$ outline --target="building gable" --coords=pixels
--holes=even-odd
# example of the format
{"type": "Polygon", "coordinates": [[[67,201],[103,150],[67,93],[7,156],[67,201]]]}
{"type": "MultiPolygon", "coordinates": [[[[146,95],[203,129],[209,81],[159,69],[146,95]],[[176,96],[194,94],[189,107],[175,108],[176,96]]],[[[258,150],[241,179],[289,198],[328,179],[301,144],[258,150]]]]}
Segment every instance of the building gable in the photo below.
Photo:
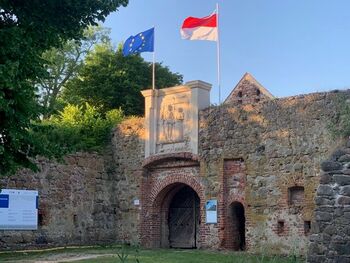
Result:
{"type": "Polygon", "coordinates": [[[245,73],[241,80],[238,83],[224,102],[224,104],[229,104],[233,103],[238,104],[250,104],[255,103],[266,100],[270,100],[275,97],[266,89],[249,73],[245,73]]]}

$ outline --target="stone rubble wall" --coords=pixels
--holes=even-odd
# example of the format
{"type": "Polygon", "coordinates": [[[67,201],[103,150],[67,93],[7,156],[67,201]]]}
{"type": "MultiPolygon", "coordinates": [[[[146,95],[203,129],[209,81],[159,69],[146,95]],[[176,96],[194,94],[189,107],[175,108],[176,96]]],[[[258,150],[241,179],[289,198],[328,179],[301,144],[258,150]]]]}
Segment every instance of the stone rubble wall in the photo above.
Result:
{"type": "Polygon", "coordinates": [[[308,253],[308,262],[313,263],[323,262],[328,263],[346,263],[350,262],[350,140],[347,145],[334,152],[330,159],[322,163],[322,172],[316,197],[315,222],[312,229],[312,234],[310,238],[311,243],[308,253]]]}
{"type": "MultiPolygon", "coordinates": [[[[309,234],[305,229],[305,223],[312,222],[314,215],[315,203],[314,199],[319,181],[321,163],[342,142],[332,138],[329,131],[330,121],[336,116],[337,104],[337,93],[316,93],[239,106],[230,104],[219,107],[211,107],[200,112],[199,150],[200,176],[205,199],[219,199],[219,225],[206,225],[202,232],[202,247],[229,247],[230,240],[225,233],[233,225],[223,219],[233,201],[241,202],[245,207],[247,249],[251,251],[278,253],[290,253],[305,254],[309,243],[309,234]],[[304,199],[302,204],[289,204],[288,189],[295,186],[304,187],[304,199]],[[243,170],[230,174],[234,169],[226,169],[225,164],[239,162],[243,170]],[[281,233],[278,228],[278,221],[284,221],[284,228],[281,233]],[[223,185],[224,181],[235,186],[235,190],[223,185]]],[[[132,199],[139,199],[142,194],[140,188],[141,178],[147,174],[142,167],[144,135],[143,119],[126,122],[119,126],[114,138],[114,148],[118,174],[123,177],[121,185],[128,189],[124,217],[120,222],[120,227],[131,241],[139,241],[141,208],[133,204],[132,199]]]]}
{"type": "Polygon", "coordinates": [[[37,162],[40,171],[36,173],[25,169],[12,176],[0,178],[0,188],[7,189],[39,190],[39,204],[40,224],[37,230],[16,231],[0,230],[0,249],[48,246],[75,245],[114,243],[121,239],[118,227],[119,215],[122,205],[116,193],[117,185],[113,170],[108,163],[113,163],[110,155],[103,155],[83,153],[66,156],[64,164],[40,158],[37,162]]]}
{"type": "MultiPolygon", "coordinates": [[[[229,247],[233,244],[224,232],[233,226],[223,219],[233,201],[241,202],[245,208],[247,249],[251,251],[265,251],[284,253],[305,253],[309,242],[309,235],[304,232],[304,222],[313,221],[314,215],[316,190],[319,184],[321,163],[333,152],[340,142],[331,138],[328,126],[330,120],[336,116],[336,93],[318,93],[261,102],[249,105],[237,105],[229,104],[218,107],[211,107],[200,112],[199,121],[199,168],[200,186],[203,192],[201,203],[211,199],[219,199],[219,225],[206,225],[201,232],[203,242],[202,247],[229,247]],[[304,201],[302,205],[291,205],[288,201],[288,189],[295,186],[305,187],[304,201]],[[278,221],[284,221],[283,233],[278,230],[278,221]]],[[[143,177],[148,175],[143,167],[145,135],[144,118],[131,118],[124,121],[114,130],[112,140],[112,152],[104,156],[84,153],[68,156],[65,164],[47,161],[42,159],[38,160],[41,171],[37,173],[25,170],[8,178],[0,178],[0,188],[38,189],[40,196],[40,211],[43,216],[43,223],[37,231],[0,231],[0,248],[56,245],[125,242],[137,244],[140,240],[141,205],[137,204],[142,195],[141,188],[143,177]]]]}
{"type": "Polygon", "coordinates": [[[118,215],[117,230],[122,237],[123,241],[133,244],[139,244],[140,222],[140,216],[141,206],[134,203],[135,201],[140,200],[141,196],[140,189],[143,171],[142,164],[145,155],[144,148],[145,143],[144,140],[145,133],[144,124],[144,118],[133,117],[125,120],[115,129],[112,140],[113,156],[115,167],[115,178],[116,182],[115,195],[118,199],[120,204],[119,210],[117,211],[118,215]]]}
{"type": "MultiPolygon", "coordinates": [[[[247,249],[253,251],[267,251],[281,253],[297,253],[304,254],[308,244],[309,235],[304,229],[304,224],[313,220],[314,213],[316,189],[319,183],[320,165],[340,142],[331,138],[328,127],[330,120],[336,116],[336,93],[316,93],[305,95],[278,99],[247,105],[226,105],[208,108],[200,113],[199,154],[202,169],[207,181],[206,194],[207,198],[217,198],[223,205],[222,210],[229,209],[230,202],[237,201],[242,202],[245,208],[247,249]],[[240,160],[244,163],[246,179],[243,195],[239,191],[235,199],[228,200],[220,196],[222,189],[221,182],[237,175],[225,173],[223,169],[225,162],[231,160],[240,160]],[[288,199],[289,188],[296,186],[304,187],[304,199],[302,205],[291,205],[288,199]],[[284,224],[283,232],[279,230],[278,221],[284,224]]],[[[224,233],[229,227],[230,222],[226,222],[220,228],[224,233]]]]}

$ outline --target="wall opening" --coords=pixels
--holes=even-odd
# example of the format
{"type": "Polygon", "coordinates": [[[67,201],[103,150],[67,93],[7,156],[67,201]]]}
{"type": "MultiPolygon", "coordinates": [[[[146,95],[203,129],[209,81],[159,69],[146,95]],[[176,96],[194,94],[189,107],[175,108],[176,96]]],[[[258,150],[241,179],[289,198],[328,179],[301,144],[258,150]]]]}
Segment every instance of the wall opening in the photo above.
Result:
{"type": "Polygon", "coordinates": [[[311,230],[311,221],[304,221],[304,233],[305,235],[309,235],[311,230]]]}
{"type": "Polygon", "coordinates": [[[176,192],[172,198],[169,206],[168,217],[168,229],[169,234],[168,236],[169,248],[197,248],[198,236],[198,232],[200,221],[200,200],[196,192],[190,187],[186,185],[182,185],[182,187],[176,192]]]}
{"type": "Polygon", "coordinates": [[[43,209],[38,209],[38,226],[43,226],[47,225],[48,218],[47,217],[46,208],[45,210],[43,209]]]}
{"type": "Polygon", "coordinates": [[[76,228],[78,225],[78,217],[75,213],[73,216],[73,223],[76,228]]]}
{"type": "Polygon", "coordinates": [[[39,210],[38,215],[38,226],[43,226],[44,224],[44,217],[43,213],[39,210]]]}
{"type": "MultiPolygon", "coordinates": [[[[200,183],[186,174],[180,174],[176,176],[169,176],[160,183],[159,182],[153,186],[147,185],[143,185],[143,195],[141,200],[145,202],[141,210],[141,214],[140,239],[142,246],[152,248],[168,248],[177,246],[173,241],[173,237],[176,238],[176,232],[169,233],[177,226],[171,223],[174,221],[176,214],[170,214],[177,208],[181,210],[180,208],[192,209],[193,221],[195,224],[189,225],[194,227],[194,234],[190,237],[195,241],[188,245],[182,246],[180,247],[193,248],[201,247],[203,239],[202,225],[200,222],[204,220],[204,195],[200,183]],[[195,209],[193,209],[193,205],[182,206],[181,201],[182,193],[191,201],[195,204],[195,209]]],[[[180,232],[180,236],[184,233],[180,232]]]]}
{"type": "Polygon", "coordinates": [[[245,217],[244,206],[239,202],[234,202],[230,205],[229,209],[228,226],[228,230],[230,235],[228,238],[228,248],[230,248],[236,251],[241,250],[245,250],[246,245],[245,234],[245,217]]]}
{"type": "Polygon", "coordinates": [[[285,222],[283,220],[279,220],[277,223],[277,234],[280,235],[284,234],[285,230],[285,222]]]}
{"type": "Polygon", "coordinates": [[[293,186],[288,189],[288,195],[289,205],[296,206],[302,206],[304,201],[304,187],[300,186],[293,186]]]}

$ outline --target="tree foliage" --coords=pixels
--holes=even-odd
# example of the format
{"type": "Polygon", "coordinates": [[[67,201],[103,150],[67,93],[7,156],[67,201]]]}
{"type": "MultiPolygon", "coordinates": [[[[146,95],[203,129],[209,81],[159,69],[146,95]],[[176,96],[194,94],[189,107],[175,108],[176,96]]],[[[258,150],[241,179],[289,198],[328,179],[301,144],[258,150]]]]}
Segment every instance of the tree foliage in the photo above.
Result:
{"type": "Polygon", "coordinates": [[[59,158],[66,154],[79,151],[99,151],[103,149],[110,137],[112,127],[121,122],[124,117],[123,111],[120,109],[114,109],[107,112],[104,117],[97,108],[87,103],[80,106],[68,104],[58,114],[52,115],[50,119],[46,119],[33,125],[30,131],[30,136],[36,143],[36,147],[42,148],[45,156],[59,158]]]}
{"type": "MultiPolygon", "coordinates": [[[[110,43],[105,43],[97,45],[91,53],[87,55],[85,62],[77,76],[67,83],[66,88],[63,93],[63,100],[74,104],[78,104],[86,101],[92,105],[100,107],[103,113],[111,109],[121,107],[126,115],[139,115],[143,113],[144,109],[144,99],[139,91],[151,88],[152,82],[152,63],[147,62],[139,55],[123,56],[120,45],[116,52],[110,43]]],[[[162,88],[177,85],[182,83],[182,75],[176,73],[172,73],[169,68],[159,63],[156,63],[156,88],[162,88]]]]}
{"type": "Polygon", "coordinates": [[[334,103],[335,107],[334,114],[330,120],[328,124],[328,128],[333,138],[349,138],[350,134],[350,102],[349,95],[346,95],[346,93],[337,93],[334,99],[334,103]]]}
{"type": "Polygon", "coordinates": [[[39,148],[32,146],[34,142],[29,134],[31,124],[30,120],[37,118],[39,111],[34,84],[38,78],[44,75],[42,53],[50,48],[60,46],[69,39],[78,39],[82,37],[83,29],[90,25],[96,25],[96,21],[102,21],[111,11],[115,11],[121,5],[125,6],[128,2],[127,0],[103,0],[99,1],[93,0],[80,1],[62,0],[29,1],[9,0],[0,0],[0,131],[0,174],[11,172],[20,166],[34,167],[28,158],[37,154],[34,150],[39,148]]]}
{"type": "Polygon", "coordinates": [[[91,26],[84,30],[83,39],[79,40],[69,40],[60,47],[58,48],[55,47],[48,50],[43,53],[42,57],[45,62],[44,66],[47,74],[45,76],[38,78],[37,88],[39,88],[40,102],[44,108],[44,114],[45,118],[49,117],[52,113],[56,112],[60,105],[57,105],[57,98],[63,88],[68,81],[77,75],[82,65],[85,55],[92,49],[95,44],[106,41],[109,41],[109,29],[104,28],[101,26],[91,26]]]}

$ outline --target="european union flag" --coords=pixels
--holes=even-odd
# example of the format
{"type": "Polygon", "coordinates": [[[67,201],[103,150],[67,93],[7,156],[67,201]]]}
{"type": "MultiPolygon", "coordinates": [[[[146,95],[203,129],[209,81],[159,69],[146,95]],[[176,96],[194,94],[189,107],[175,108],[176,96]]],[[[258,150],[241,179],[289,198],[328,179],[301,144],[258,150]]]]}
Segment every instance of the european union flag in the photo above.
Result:
{"type": "Polygon", "coordinates": [[[134,54],[144,52],[153,52],[154,50],[154,28],[145,31],[138,34],[134,36],[130,36],[125,42],[123,48],[123,55],[126,56],[132,54],[134,54]]]}

